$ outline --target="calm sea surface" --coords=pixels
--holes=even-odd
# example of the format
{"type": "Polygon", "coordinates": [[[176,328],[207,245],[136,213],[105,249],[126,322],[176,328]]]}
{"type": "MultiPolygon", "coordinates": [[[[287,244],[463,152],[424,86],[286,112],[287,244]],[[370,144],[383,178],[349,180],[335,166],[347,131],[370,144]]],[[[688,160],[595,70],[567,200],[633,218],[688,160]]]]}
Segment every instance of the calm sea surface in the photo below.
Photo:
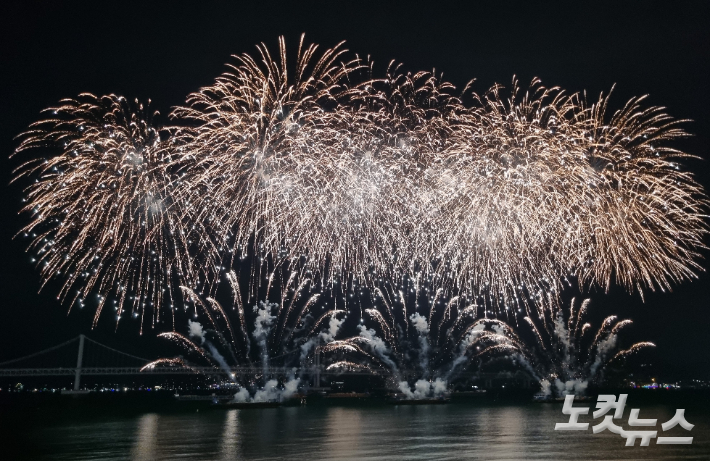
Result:
{"type": "MultiPolygon", "coordinates": [[[[561,404],[498,404],[480,401],[456,402],[447,405],[411,406],[368,405],[364,406],[311,405],[268,409],[230,410],[212,409],[122,413],[111,412],[83,416],[72,411],[43,419],[41,408],[34,408],[34,416],[27,418],[15,411],[0,414],[2,425],[0,459],[75,460],[396,460],[513,460],[536,459],[554,460],[663,459],[710,459],[710,417],[707,403],[696,404],[690,399],[686,406],[686,419],[695,426],[690,433],[678,427],[664,435],[695,437],[692,445],[658,446],[653,441],[649,447],[624,447],[625,439],[608,432],[595,435],[591,431],[569,432],[554,431],[555,423],[568,420],[561,412],[561,404]]],[[[623,421],[627,422],[630,408],[641,408],[640,418],[659,418],[658,427],[673,416],[676,403],[636,402],[630,395],[623,421]]],[[[590,416],[580,418],[580,422],[599,423],[590,416]]]]}

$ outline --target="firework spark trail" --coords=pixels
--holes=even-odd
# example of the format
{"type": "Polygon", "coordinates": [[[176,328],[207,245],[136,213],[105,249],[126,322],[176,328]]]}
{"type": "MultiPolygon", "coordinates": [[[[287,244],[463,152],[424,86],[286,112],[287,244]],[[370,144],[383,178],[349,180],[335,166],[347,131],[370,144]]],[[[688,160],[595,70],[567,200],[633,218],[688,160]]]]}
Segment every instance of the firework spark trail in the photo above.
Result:
{"type": "MultiPolygon", "coordinates": [[[[307,278],[303,279],[293,293],[288,304],[288,308],[283,316],[282,314],[283,306],[283,301],[279,310],[279,317],[283,320],[277,326],[277,332],[281,331],[283,333],[284,328],[286,323],[290,317],[293,307],[296,301],[298,296],[302,293],[306,286],[310,284],[311,280],[307,278]]],[[[281,337],[278,334],[277,337],[281,337]]],[[[308,304],[305,306],[308,307],[308,304]]],[[[300,320],[300,314],[299,317],[300,320]]]]}
{"type": "MultiPolygon", "coordinates": [[[[456,305],[459,300],[459,296],[453,296],[449,301],[446,306],[444,313],[440,320],[438,324],[437,331],[437,335],[441,335],[441,329],[445,321],[450,320],[452,306],[456,305]]],[[[464,308],[464,311],[460,312],[459,319],[463,316],[465,310],[467,315],[471,313],[475,316],[477,312],[466,310],[471,308],[471,306],[464,308]]],[[[448,335],[451,330],[449,330],[448,335]]]]}
{"type": "Polygon", "coordinates": [[[580,318],[579,314],[580,312],[575,309],[576,302],[576,298],[572,298],[570,302],[569,317],[568,319],[567,330],[569,332],[570,336],[574,336],[576,328],[580,318]]]}
{"type": "Polygon", "coordinates": [[[383,291],[377,286],[374,291],[382,300],[386,308],[386,311],[391,322],[391,328],[394,329],[395,327],[395,320],[393,311],[391,306],[391,302],[388,297],[386,297],[383,291]]]}
{"type": "Polygon", "coordinates": [[[384,318],[378,310],[374,309],[366,309],[365,312],[377,322],[383,332],[385,337],[384,340],[391,344],[395,344],[392,337],[392,331],[389,326],[384,319],[384,318]]]}
{"type": "Polygon", "coordinates": [[[304,305],[297,316],[294,324],[295,326],[291,330],[288,335],[288,340],[292,339],[297,327],[301,324],[301,321],[304,315],[304,314],[308,312],[310,308],[314,307],[320,298],[320,294],[313,294],[304,305]]]}
{"type": "Polygon", "coordinates": [[[345,314],[347,312],[343,310],[334,309],[324,313],[315,321],[313,326],[311,330],[308,334],[308,336],[313,336],[320,327],[325,320],[334,316],[341,314],[345,314]]]}
{"type": "Polygon", "coordinates": [[[233,271],[229,271],[226,275],[229,284],[233,294],[232,298],[233,308],[236,308],[238,312],[238,318],[244,341],[247,345],[246,355],[248,356],[249,352],[249,340],[246,328],[246,324],[244,312],[244,308],[242,303],[241,292],[239,288],[239,282],[236,273],[233,271]]]}
{"type": "Polygon", "coordinates": [[[182,359],[178,358],[171,359],[169,358],[162,358],[147,364],[140,369],[141,372],[154,369],[159,366],[163,365],[171,367],[181,367],[189,369],[194,372],[198,373],[196,370],[184,362],[182,359]]]}
{"type": "MultiPolygon", "coordinates": [[[[399,290],[399,301],[402,305],[402,311],[405,322],[406,324],[407,314],[407,303],[406,298],[402,290],[399,290]]],[[[405,337],[408,337],[408,334],[409,330],[408,325],[405,325],[404,332],[405,337]]]]}
{"type": "Polygon", "coordinates": [[[605,318],[594,339],[589,347],[589,352],[591,352],[593,348],[597,346],[604,336],[608,336],[608,332],[615,326],[618,316],[612,315],[605,318]]]}
{"type": "MultiPolygon", "coordinates": [[[[280,305],[278,313],[280,317],[284,309],[285,303],[289,293],[289,289],[296,280],[298,274],[296,271],[292,271],[288,278],[286,283],[285,288],[282,292],[280,298],[280,305]]],[[[295,291],[294,294],[295,297],[295,291]]]]}
{"type": "Polygon", "coordinates": [[[339,351],[344,352],[348,352],[357,353],[370,359],[376,361],[375,357],[369,354],[353,341],[351,340],[338,340],[322,346],[318,348],[320,351],[325,353],[339,351]]]}
{"type": "Polygon", "coordinates": [[[184,348],[189,352],[195,352],[199,354],[204,359],[211,362],[210,357],[206,355],[203,349],[184,336],[178,333],[174,332],[168,332],[159,334],[158,335],[159,338],[165,338],[169,340],[172,340],[184,348]]]}
{"type": "MultiPolygon", "coordinates": [[[[449,337],[463,325],[467,319],[476,318],[477,316],[477,310],[478,306],[474,305],[466,307],[459,312],[457,317],[451,325],[446,331],[446,336],[449,337]]],[[[439,324],[438,335],[441,335],[441,327],[446,319],[444,316],[439,324]]]]}
{"type": "MultiPolygon", "coordinates": [[[[437,302],[439,298],[443,293],[444,292],[443,288],[436,289],[436,293],[431,303],[432,307],[429,314],[428,321],[428,325],[431,326],[433,325],[432,321],[435,311],[436,313],[436,308],[437,302]]],[[[431,334],[431,329],[430,332],[431,334]]]]}
{"type": "Polygon", "coordinates": [[[275,276],[276,276],[277,272],[275,269],[274,271],[272,271],[270,277],[269,275],[265,296],[265,298],[268,299],[274,280],[275,276]]]}
{"type": "Polygon", "coordinates": [[[590,299],[585,299],[582,303],[580,308],[576,315],[576,320],[574,328],[570,330],[572,335],[578,337],[584,334],[584,326],[582,326],[581,334],[577,334],[580,332],[580,324],[582,320],[586,314],[588,307],[591,301],[590,299]]]}
{"type": "Polygon", "coordinates": [[[204,300],[199,296],[191,289],[185,286],[180,286],[180,288],[186,300],[187,300],[193,303],[195,307],[195,316],[198,316],[197,306],[201,306],[203,311],[207,316],[212,326],[216,330],[220,329],[219,328],[212,315],[209,305],[209,301],[204,300]]]}
{"type": "Polygon", "coordinates": [[[612,358],[612,361],[617,359],[626,357],[635,353],[645,348],[652,347],[656,347],[655,343],[649,342],[638,342],[628,349],[620,351],[612,358]]]}
{"type": "Polygon", "coordinates": [[[609,334],[611,336],[617,335],[621,329],[634,323],[630,320],[624,320],[616,323],[616,324],[612,329],[609,334]]]}
{"type": "Polygon", "coordinates": [[[582,327],[580,335],[578,339],[580,339],[589,331],[591,331],[591,324],[589,323],[585,323],[582,327]]]}
{"type": "Polygon", "coordinates": [[[218,301],[211,297],[207,297],[206,300],[212,307],[216,311],[221,315],[217,318],[221,318],[226,326],[230,336],[232,345],[236,348],[236,338],[229,318],[221,305],[218,301]]]}
{"type": "Polygon", "coordinates": [[[533,321],[530,317],[525,317],[525,321],[529,324],[531,329],[535,335],[537,341],[540,346],[543,350],[543,351],[547,351],[547,347],[546,346],[545,341],[543,341],[542,336],[539,331],[537,327],[533,321]]]}
{"type": "Polygon", "coordinates": [[[357,371],[371,371],[376,373],[377,371],[366,365],[361,364],[353,362],[345,361],[338,361],[340,362],[335,362],[327,366],[325,369],[329,371],[334,370],[357,371]]]}

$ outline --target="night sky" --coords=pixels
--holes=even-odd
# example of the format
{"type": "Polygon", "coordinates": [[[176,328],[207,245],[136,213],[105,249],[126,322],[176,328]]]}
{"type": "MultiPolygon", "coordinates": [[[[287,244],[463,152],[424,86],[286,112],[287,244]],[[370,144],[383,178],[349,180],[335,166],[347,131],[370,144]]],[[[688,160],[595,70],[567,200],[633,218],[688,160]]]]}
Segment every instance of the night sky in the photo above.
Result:
{"type": "MultiPolygon", "coordinates": [[[[326,2],[181,2],[44,2],[4,0],[0,5],[0,70],[3,80],[0,90],[1,183],[7,185],[20,159],[7,159],[17,145],[13,138],[39,117],[39,111],[63,98],[85,92],[151,99],[165,122],[171,107],[183,103],[187,94],[211,83],[223,71],[232,54],[255,53],[255,44],[262,42],[275,49],[279,35],[285,35],[288,45],[296,47],[301,33],[326,49],[346,39],[346,48],[362,56],[370,55],[381,73],[392,59],[405,63],[406,70],[438,70],[460,89],[470,78],[477,78],[473,89],[482,93],[495,82],[508,86],[515,74],[525,86],[536,76],[547,86],[560,86],[571,92],[586,90],[592,100],[615,85],[612,110],[633,96],[649,94],[648,104],[665,106],[675,118],[694,120],[683,126],[695,136],[672,145],[704,159],[681,162],[710,190],[710,3],[706,2],[585,2],[567,2],[541,7],[512,2],[326,2]]],[[[0,321],[0,362],[48,347],[83,333],[113,347],[147,357],[156,357],[159,351],[152,331],[138,335],[138,324],[127,321],[114,333],[115,323],[107,317],[91,332],[92,312],[75,310],[67,317],[67,308],[55,300],[56,285],[37,295],[41,282],[25,251],[26,240],[12,238],[25,221],[18,214],[22,186],[3,186],[0,239],[0,321]]],[[[673,293],[647,293],[646,301],[618,290],[591,293],[597,317],[613,313],[635,320],[629,338],[653,341],[659,346],[651,355],[658,375],[667,378],[710,378],[710,276],[703,272],[697,280],[676,285],[673,293]]],[[[710,267],[707,251],[703,266],[710,267]]]]}

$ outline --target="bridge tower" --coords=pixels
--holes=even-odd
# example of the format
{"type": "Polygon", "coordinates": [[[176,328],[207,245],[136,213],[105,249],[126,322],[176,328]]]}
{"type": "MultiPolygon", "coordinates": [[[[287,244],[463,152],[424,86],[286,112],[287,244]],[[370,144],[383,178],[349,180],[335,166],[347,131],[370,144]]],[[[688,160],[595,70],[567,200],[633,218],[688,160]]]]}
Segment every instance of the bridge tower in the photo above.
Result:
{"type": "Polygon", "coordinates": [[[79,336],[79,342],[77,360],[75,372],[74,384],[73,389],[74,391],[78,391],[80,386],[80,378],[83,359],[85,335],[81,334],[79,336]]]}

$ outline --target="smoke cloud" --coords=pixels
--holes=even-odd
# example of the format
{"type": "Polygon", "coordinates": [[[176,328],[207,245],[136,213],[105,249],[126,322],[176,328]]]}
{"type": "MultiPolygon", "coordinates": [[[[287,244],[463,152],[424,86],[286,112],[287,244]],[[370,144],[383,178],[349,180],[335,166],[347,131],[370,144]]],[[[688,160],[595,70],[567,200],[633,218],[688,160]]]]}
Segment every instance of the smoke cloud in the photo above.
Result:
{"type": "Polygon", "coordinates": [[[267,339],[274,321],[276,317],[271,314],[272,310],[278,306],[278,304],[261,301],[258,306],[254,306],[254,311],[257,315],[255,322],[255,327],[252,334],[258,345],[261,351],[262,359],[262,364],[265,374],[268,370],[268,360],[267,339]]]}
{"type": "Polygon", "coordinates": [[[379,337],[376,334],[375,330],[369,329],[362,324],[357,326],[360,331],[360,336],[369,340],[374,353],[380,360],[388,366],[396,373],[397,367],[395,363],[389,356],[391,351],[384,341],[379,337]]]}
{"type": "Polygon", "coordinates": [[[260,402],[279,402],[291,398],[297,392],[300,378],[292,378],[283,385],[283,389],[278,387],[278,381],[274,379],[267,381],[262,389],[256,390],[252,395],[247,388],[243,387],[234,395],[234,400],[241,403],[260,402]]]}
{"type": "Polygon", "coordinates": [[[446,393],[447,387],[447,381],[437,377],[436,380],[432,382],[421,379],[415,382],[413,392],[411,389],[407,381],[401,381],[398,386],[400,391],[405,397],[407,399],[414,399],[437,398],[441,397],[446,393]]]}
{"type": "Polygon", "coordinates": [[[204,331],[202,325],[196,321],[188,320],[188,326],[189,336],[192,338],[197,338],[200,340],[200,344],[203,344],[205,339],[204,336],[204,331]]]}
{"type": "Polygon", "coordinates": [[[232,375],[232,371],[228,364],[224,358],[210,341],[205,341],[205,343],[209,352],[210,356],[214,358],[218,362],[220,366],[227,374],[231,380],[233,380],[232,375]]]}
{"type": "Polygon", "coordinates": [[[426,318],[418,313],[415,313],[410,316],[411,323],[418,333],[419,349],[418,353],[419,359],[419,364],[422,370],[426,374],[428,371],[428,364],[429,344],[428,340],[429,326],[426,318]]]}

